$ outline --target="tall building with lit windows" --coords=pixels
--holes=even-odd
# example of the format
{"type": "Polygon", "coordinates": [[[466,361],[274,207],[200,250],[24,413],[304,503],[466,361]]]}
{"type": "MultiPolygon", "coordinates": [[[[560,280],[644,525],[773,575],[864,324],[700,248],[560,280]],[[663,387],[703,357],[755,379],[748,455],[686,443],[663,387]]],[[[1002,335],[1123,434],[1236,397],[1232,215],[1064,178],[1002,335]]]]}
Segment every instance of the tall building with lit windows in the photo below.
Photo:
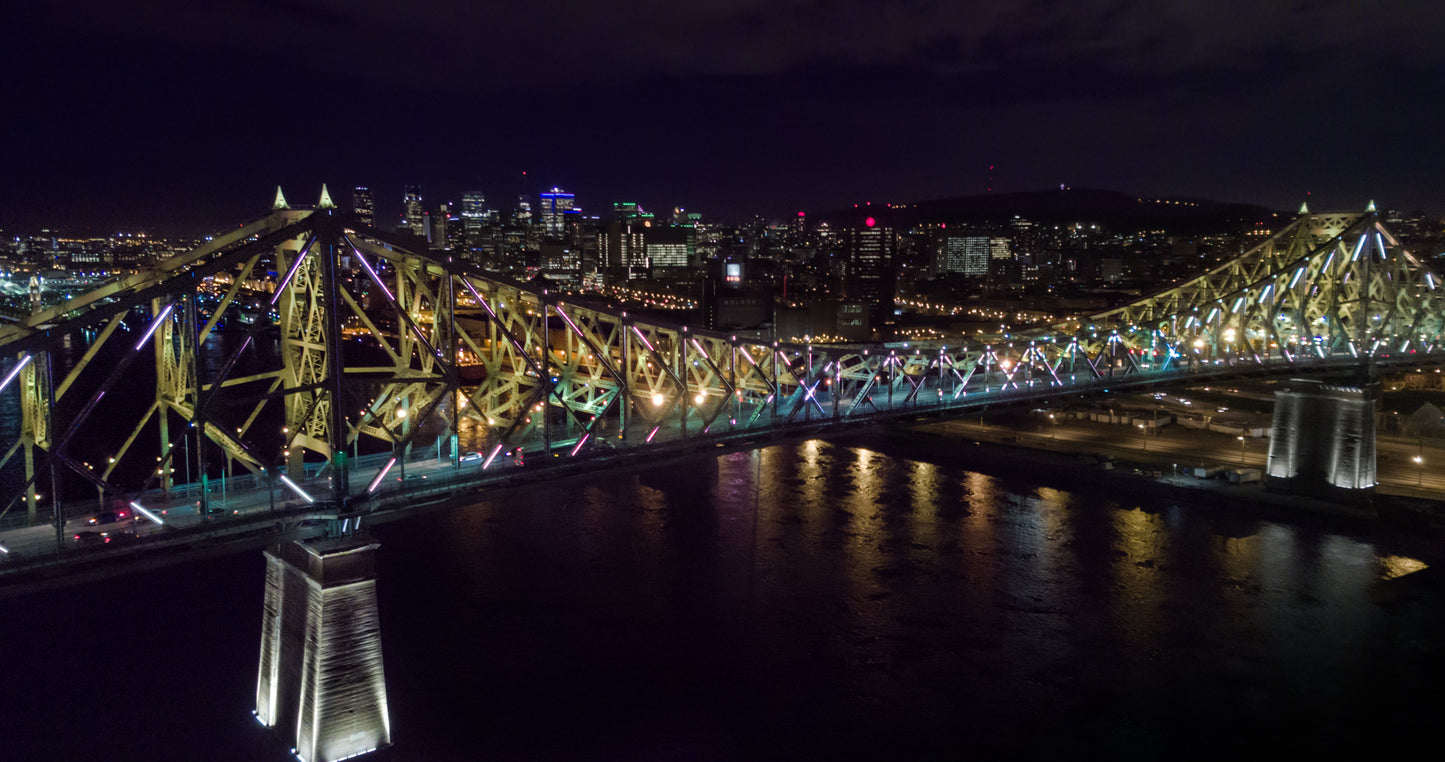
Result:
{"type": "Polygon", "coordinates": [[[403,208],[403,224],[415,235],[425,238],[428,234],[426,217],[423,207],[423,202],[420,185],[409,185],[404,187],[403,208]]]}
{"type": "Polygon", "coordinates": [[[356,186],[353,191],[353,213],[360,222],[368,226],[374,226],[374,212],[375,208],[373,195],[368,186],[356,186]]]}
{"type": "Polygon", "coordinates": [[[973,235],[953,235],[945,239],[943,253],[943,266],[939,269],[943,273],[954,273],[974,277],[984,277],[988,275],[992,249],[992,243],[990,237],[973,235]]]}
{"type": "Polygon", "coordinates": [[[539,194],[539,200],[538,217],[545,234],[552,236],[560,236],[563,232],[566,215],[574,209],[575,203],[575,196],[555,186],[550,190],[539,194]]]}
{"type": "Polygon", "coordinates": [[[462,194],[461,215],[464,248],[473,251],[480,250],[486,225],[489,217],[485,196],[481,191],[470,191],[462,194]]]}
{"type": "Polygon", "coordinates": [[[868,216],[860,226],[853,228],[849,234],[849,260],[848,264],[850,289],[855,297],[868,303],[871,325],[878,326],[893,320],[896,288],[896,274],[894,270],[896,243],[893,230],[868,216]]]}

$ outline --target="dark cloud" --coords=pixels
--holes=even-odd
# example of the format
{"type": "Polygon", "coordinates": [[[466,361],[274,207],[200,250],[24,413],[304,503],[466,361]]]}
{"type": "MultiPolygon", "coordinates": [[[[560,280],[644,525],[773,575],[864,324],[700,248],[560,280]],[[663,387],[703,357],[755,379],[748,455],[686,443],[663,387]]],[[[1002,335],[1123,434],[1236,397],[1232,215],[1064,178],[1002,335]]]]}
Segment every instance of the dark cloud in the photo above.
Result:
{"type": "Polygon", "coordinates": [[[99,217],[155,219],[144,205],[161,205],[176,218],[230,219],[272,184],[367,183],[382,189],[383,203],[406,182],[421,182],[440,200],[478,183],[506,205],[531,180],[568,186],[593,210],[620,196],[731,213],[982,192],[991,177],[997,189],[1028,189],[1068,182],[1150,193],[1181,193],[1291,206],[1308,190],[1352,206],[1375,194],[1445,211],[1434,127],[1445,118],[1441,15],[1434,3],[1075,0],[1002,0],[968,3],[915,0],[779,0],[498,3],[287,0],[20,3],[0,23],[10,141],[0,193],[0,226],[71,204],[99,217]]]}
{"type": "Polygon", "coordinates": [[[337,75],[391,78],[448,77],[474,87],[538,84],[561,77],[580,82],[625,80],[638,77],[767,75],[818,65],[920,66],[943,74],[1088,64],[1113,72],[1180,71],[1203,67],[1248,70],[1261,59],[1283,54],[1362,59],[1378,55],[1417,66],[1441,62],[1441,13],[1432,3],[1360,3],[1353,0],[1262,2],[1255,0],[1097,0],[1005,0],[965,3],[918,0],[708,0],[628,3],[558,0],[542,3],[466,3],[453,0],[412,0],[406,3],[341,0],[230,0],[131,4],[80,1],[67,14],[45,13],[47,22],[81,26],[96,34],[147,42],[245,50],[331,68],[337,75]]]}

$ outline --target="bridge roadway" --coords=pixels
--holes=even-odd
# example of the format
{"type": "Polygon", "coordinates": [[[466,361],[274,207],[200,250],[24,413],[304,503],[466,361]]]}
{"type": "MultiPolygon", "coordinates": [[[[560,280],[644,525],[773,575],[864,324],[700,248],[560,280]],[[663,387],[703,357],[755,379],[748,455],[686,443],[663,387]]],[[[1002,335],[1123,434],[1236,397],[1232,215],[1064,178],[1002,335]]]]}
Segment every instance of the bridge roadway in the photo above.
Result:
{"type": "MultiPolygon", "coordinates": [[[[619,461],[671,455],[688,448],[746,446],[780,436],[819,434],[921,416],[956,417],[997,405],[1034,403],[1062,398],[1191,385],[1247,376],[1359,373],[1358,360],[1333,358],[1284,364],[1240,362],[1077,381],[1064,385],[1042,381],[947,400],[934,378],[911,401],[896,394],[890,407],[886,390],[871,393],[871,412],[847,415],[855,400],[833,398],[824,390],[804,413],[774,418],[766,411],[750,425],[720,422],[724,430],[698,432],[696,421],[686,435],[676,420],[662,426],[646,442],[635,436],[592,443],[575,458],[571,453],[576,440],[553,440],[549,459],[540,440],[529,444],[522,467],[500,454],[489,461],[487,452],[454,466],[448,458],[422,457],[412,460],[394,467],[372,494],[366,491],[390,455],[386,453],[367,455],[353,461],[348,486],[351,499],[348,516],[362,516],[465,495],[550,475],[613,467],[619,461]]],[[[283,485],[245,477],[233,480],[223,500],[218,481],[213,482],[210,506],[222,515],[200,516],[195,485],[175,487],[170,494],[150,492],[138,501],[165,522],[159,525],[139,517],[128,523],[90,526],[84,522],[100,509],[93,498],[67,504],[64,538],[58,541],[54,525],[49,523],[0,531],[0,578],[37,567],[67,566],[75,561],[101,561],[147,550],[221,539],[238,534],[279,533],[339,515],[327,501],[333,490],[324,472],[296,482],[315,502],[309,503],[283,485]],[[111,532],[109,540],[82,535],[82,542],[74,536],[88,531],[111,532]],[[254,487],[234,489],[250,480],[254,487]]],[[[1432,356],[1380,358],[1380,366],[1440,363],[1441,358],[1432,356]]]]}

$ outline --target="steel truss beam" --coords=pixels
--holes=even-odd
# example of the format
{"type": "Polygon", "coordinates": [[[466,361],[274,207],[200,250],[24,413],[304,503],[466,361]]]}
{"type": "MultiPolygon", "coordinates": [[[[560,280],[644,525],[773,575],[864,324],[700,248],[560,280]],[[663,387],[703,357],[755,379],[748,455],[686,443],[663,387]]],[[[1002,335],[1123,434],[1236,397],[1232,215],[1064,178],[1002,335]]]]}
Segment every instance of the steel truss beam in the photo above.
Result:
{"type": "MultiPolygon", "coordinates": [[[[306,452],[323,459],[335,502],[350,499],[349,454],[388,449],[403,462],[412,445],[439,440],[491,455],[515,447],[559,457],[772,427],[829,425],[935,410],[1220,374],[1303,370],[1365,360],[1386,363],[1439,360],[1445,324],[1445,292],[1436,273],[1400,246],[1373,214],[1305,215],[1230,263],[1124,307],[1044,329],[974,341],[822,345],[761,341],[640,317],[583,298],[563,297],[412,248],[416,243],[343,220],[334,211],[285,209],[145,272],[115,281],[0,331],[0,355],[41,356],[74,330],[99,331],[81,363],[54,387],[57,398],[71,391],[122,326],[158,319],[152,346],[156,375],[153,405],[122,425],[130,433],[114,459],[154,455],[160,466],[148,478],[168,488],[175,451],[183,449],[203,483],[219,457],[269,480],[283,468],[296,480],[308,476],[306,452]],[[264,306],[222,362],[202,362],[206,341],[224,322],[234,330],[247,302],[264,306]],[[142,454],[143,431],[156,431],[159,450],[142,454]],[[274,343],[280,356],[267,361],[262,343],[274,343]],[[181,421],[181,439],[170,436],[171,418],[181,421]]],[[[47,362],[32,362],[18,376],[23,415],[22,441],[2,454],[26,451],[28,501],[44,468],[77,467],[64,445],[82,433],[116,374],[83,388],[98,390],[79,416],[52,422],[47,362]]],[[[118,491],[114,461],[92,480],[104,492],[118,491]]]]}

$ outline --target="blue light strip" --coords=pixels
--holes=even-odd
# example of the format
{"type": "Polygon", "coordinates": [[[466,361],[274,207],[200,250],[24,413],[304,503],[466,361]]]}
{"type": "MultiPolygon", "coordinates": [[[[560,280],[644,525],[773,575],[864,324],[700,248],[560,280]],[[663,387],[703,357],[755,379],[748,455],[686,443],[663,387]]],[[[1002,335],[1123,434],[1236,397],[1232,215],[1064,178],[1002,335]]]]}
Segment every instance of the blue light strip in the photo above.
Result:
{"type": "Polygon", "coordinates": [[[148,519],[158,525],[163,525],[164,523],[160,517],[147,509],[136,501],[132,501],[128,504],[134,509],[148,519]]]}
{"type": "Polygon", "coordinates": [[[281,474],[280,480],[289,488],[308,503],[314,503],[314,499],[286,476],[281,474]]]}

